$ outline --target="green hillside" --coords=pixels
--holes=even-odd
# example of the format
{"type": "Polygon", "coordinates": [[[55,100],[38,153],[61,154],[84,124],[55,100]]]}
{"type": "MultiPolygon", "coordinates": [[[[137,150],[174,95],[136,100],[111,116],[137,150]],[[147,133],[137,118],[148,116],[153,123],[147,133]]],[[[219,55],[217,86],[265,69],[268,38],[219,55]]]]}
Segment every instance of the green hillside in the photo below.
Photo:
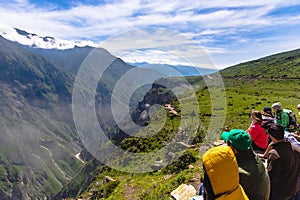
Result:
{"type": "MultiPolygon", "coordinates": [[[[130,136],[118,129],[113,119],[110,105],[112,96],[111,92],[120,78],[133,67],[125,63],[120,59],[115,59],[100,81],[95,99],[98,118],[100,124],[114,143],[127,152],[138,153],[154,152],[155,157],[145,156],[140,161],[129,154],[122,160],[117,151],[113,152],[107,162],[122,166],[124,170],[143,169],[148,173],[129,173],[100,165],[94,158],[86,159],[85,165],[75,156],[84,148],[77,135],[72,117],[71,105],[74,76],[83,58],[92,49],[78,48],[67,51],[31,49],[6,40],[0,37],[0,137],[0,199],[36,199],[50,196],[55,199],[80,197],[84,199],[169,199],[171,191],[175,189],[182,183],[190,183],[198,190],[201,174],[201,155],[220,135],[224,126],[247,129],[251,122],[249,115],[252,110],[260,110],[280,100],[284,107],[295,110],[300,98],[299,89],[300,49],[270,56],[230,67],[221,71],[225,89],[213,86],[218,96],[226,98],[226,107],[217,107],[218,113],[213,113],[210,90],[201,77],[187,77],[195,92],[194,96],[181,78],[158,80],[133,110],[138,97],[133,97],[130,102],[133,121],[145,126],[144,130],[130,136]],[[211,117],[221,116],[222,111],[226,112],[225,124],[209,132],[211,117]],[[167,88],[160,86],[159,81],[164,81],[166,85],[175,86],[184,100],[184,106],[167,88]],[[149,105],[160,105],[162,109],[151,113],[151,117],[162,125],[142,115],[149,105]],[[193,108],[198,105],[191,99],[195,97],[199,102],[200,113],[184,110],[183,107],[193,108]],[[161,167],[154,164],[169,162],[174,155],[180,157],[169,165],[161,167]],[[189,147],[185,152],[177,152],[177,147],[184,145],[189,147]],[[162,107],[168,102],[175,109],[171,111],[162,107]],[[181,119],[191,115],[192,120],[181,123],[181,119]],[[166,147],[170,143],[164,152],[158,152],[162,147],[166,147]],[[189,130],[200,124],[194,132],[189,130]],[[180,137],[174,137],[176,132],[180,133],[180,137]],[[193,145],[186,145],[190,140],[193,145]],[[74,55],[76,59],[69,61],[74,55]]],[[[126,87],[143,78],[144,71],[141,71],[141,76],[135,77],[124,84],[126,93],[126,87]]],[[[100,49],[104,55],[112,57],[106,50],[100,49]]],[[[214,74],[209,79],[214,80],[214,74]]]]}
{"type": "Polygon", "coordinates": [[[225,69],[221,71],[222,76],[228,77],[237,76],[258,76],[268,78],[299,78],[300,74],[300,49],[290,51],[269,56],[248,62],[242,63],[225,69]]]}
{"type": "MultiPolygon", "coordinates": [[[[251,122],[249,115],[252,110],[261,110],[266,106],[270,106],[275,102],[280,101],[285,108],[289,108],[296,111],[296,106],[300,101],[298,74],[299,69],[300,50],[297,50],[271,56],[231,67],[221,71],[225,87],[226,97],[226,117],[224,127],[247,129],[251,122]]],[[[132,174],[121,172],[108,168],[100,167],[97,175],[87,191],[83,192],[80,197],[84,199],[160,199],[169,199],[171,191],[175,189],[182,183],[192,184],[198,190],[201,174],[202,176],[200,159],[203,152],[212,144],[207,129],[210,121],[211,111],[211,97],[208,88],[201,77],[188,77],[189,82],[192,83],[197,90],[196,94],[199,101],[201,113],[195,117],[202,124],[204,129],[199,131],[200,140],[195,141],[196,147],[189,148],[182,157],[169,166],[163,168],[159,171],[149,173],[137,174],[132,174]],[[116,181],[114,182],[104,182],[107,175],[116,181]],[[189,168],[190,163],[193,167],[189,168]]],[[[160,148],[165,145],[163,141],[161,144],[159,138],[165,135],[172,138],[172,123],[178,126],[177,122],[180,116],[174,118],[168,113],[166,124],[162,130],[150,138],[157,136],[157,140],[145,140],[132,137],[125,139],[121,143],[122,147],[135,152],[139,152],[137,145],[144,148],[142,151],[149,151],[153,150],[153,146],[160,148]]],[[[179,102],[175,100],[169,102],[179,109],[180,107],[179,102]]],[[[210,134],[215,134],[220,137],[223,127],[218,131],[210,134]]],[[[156,95],[163,92],[158,89],[156,95]]],[[[149,125],[149,131],[151,131],[151,121],[149,125]]],[[[132,166],[140,164],[132,162],[132,166]]],[[[148,95],[154,95],[153,90],[148,95]]],[[[178,79],[177,83],[181,83],[178,79]]]]}

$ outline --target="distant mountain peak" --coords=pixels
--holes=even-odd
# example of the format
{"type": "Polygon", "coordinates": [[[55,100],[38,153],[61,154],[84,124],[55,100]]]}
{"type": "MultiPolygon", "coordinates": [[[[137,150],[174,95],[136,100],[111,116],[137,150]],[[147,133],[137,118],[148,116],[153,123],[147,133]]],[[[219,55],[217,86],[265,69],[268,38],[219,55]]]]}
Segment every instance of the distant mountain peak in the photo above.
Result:
{"type": "Polygon", "coordinates": [[[28,33],[27,31],[16,28],[8,27],[10,26],[0,25],[0,36],[4,37],[5,39],[19,43],[23,45],[25,45],[36,48],[49,49],[61,49],[59,50],[67,49],[71,49],[77,46],[79,47],[83,47],[87,46],[94,47],[98,46],[97,44],[91,41],[79,41],[79,42],[71,40],[66,40],[57,38],[50,36],[40,36],[36,34],[32,33],[28,33]]]}

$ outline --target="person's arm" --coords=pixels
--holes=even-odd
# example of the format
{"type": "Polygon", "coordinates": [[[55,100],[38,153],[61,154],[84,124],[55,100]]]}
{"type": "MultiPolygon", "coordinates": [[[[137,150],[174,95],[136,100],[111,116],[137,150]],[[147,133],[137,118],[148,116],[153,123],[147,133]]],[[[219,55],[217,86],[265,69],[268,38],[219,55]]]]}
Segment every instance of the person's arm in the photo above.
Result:
{"type": "Polygon", "coordinates": [[[273,146],[272,148],[273,142],[271,142],[268,146],[265,152],[263,153],[265,154],[258,153],[257,155],[261,158],[265,158],[266,159],[267,158],[270,151],[271,149],[272,151],[273,146]]]}
{"type": "Polygon", "coordinates": [[[263,155],[264,158],[267,158],[270,151],[271,149],[272,151],[273,145],[272,147],[273,143],[272,141],[268,146],[266,150],[263,155]]]}

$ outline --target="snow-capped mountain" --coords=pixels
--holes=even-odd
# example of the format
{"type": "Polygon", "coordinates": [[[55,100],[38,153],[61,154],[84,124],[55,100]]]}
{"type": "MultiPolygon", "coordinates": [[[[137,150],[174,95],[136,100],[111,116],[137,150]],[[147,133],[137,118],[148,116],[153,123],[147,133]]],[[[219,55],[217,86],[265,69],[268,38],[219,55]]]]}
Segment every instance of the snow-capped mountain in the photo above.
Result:
{"type": "MultiPolygon", "coordinates": [[[[61,61],[64,55],[60,52],[56,52],[56,50],[61,50],[72,49],[75,51],[64,51],[69,56],[77,57],[72,62],[68,61],[70,65],[68,69],[73,72],[77,71],[77,67],[79,67],[81,62],[77,63],[78,58],[82,59],[90,52],[92,48],[100,46],[94,42],[89,40],[80,40],[78,41],[61,39],[49,36],[42,36],[19,29],[0,24],[0,36],[10,41],[16,42],[23,45],[27,46],[32,47],[31,51],[47,57],[53,62],[56,63],[56,61],[61,61]],[[84,49],[76,48],[76,47],[88,47],[84,49]]],[[[164,73],[170,73],[170,76],[174,76],[174,74],[168,70],[166,71],[167,66],[171,67],[175,69],[180,72],[184,76],[194,76],[212,73],[217,71],[220,69],[210,69],[202,68],[191,66],[184,60],[175,55],[165,52],[158,50],[147,50],[147,54],[146,52],[139,50],[126,55],[119,57],[127,63],[137,67],[144,68],[152,68],[156,70],[160,71],[164,73]]]]}
{"type": "Polygon", "coordinates": [[[33,47],[45,49],[61,49],[59,50],[75,48],[75,46],[81,47],[88,46],[94,47],[98,46],[97,44],[91,41],[81,41],[65,40],[57,38],[46,36],[45,37],[37,35],[38,34],[29,33],[23,30],[2,25],[0,25],[0,36],[8,40],[20,43],[21,44],[33,47]]]}

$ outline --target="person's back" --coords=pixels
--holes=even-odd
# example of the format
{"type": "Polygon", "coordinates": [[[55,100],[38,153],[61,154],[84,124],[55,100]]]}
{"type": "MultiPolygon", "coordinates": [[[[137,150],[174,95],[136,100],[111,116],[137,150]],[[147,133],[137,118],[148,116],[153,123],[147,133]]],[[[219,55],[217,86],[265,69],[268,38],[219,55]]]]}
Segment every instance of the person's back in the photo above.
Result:
{"type": "Polygon", "coordinates": [[[281,103],[279,102],[272,104],[272,107],[275,113],[276,123],[281,125],[283,128],[288,129],[289,127],[289,117],[288,113],[283,111],[284,109],[282,107],[281,103]]]}
{"type": "Polygon", "coordinates": [[[263,122],[262,115],[259,111],[252,111],[251,114],[251,118],[252,122],[248,130],[246,131],[250,134],[252,142],[253,142],[252,145],[253,149],[259,151],[265,151],[268,145],[268,137],[264,130],[261,126],[262,122],[263,122]]]}
{"type": "Polygon", "coordinates": [[[267,172],[264,165],[260,159],[256,156],[251,147],[253,143],[252,144],[251,138],[249,134],[243,130],[239,129],[234,129],[229,132],[222,132],[222,139],[224,139],[232,149],[236,157],[238,165],[239,173],[239,182],[243,188],[246,194],[250,200],[269,200],[270,192],[270,180],[267,172]]]}
{"type": "Polygon", "coordinates": [[[262,128],[260,123],[252,123],[247,131],[250,135],[253,143],[253,146],[252,144],[254,150],[263,151],[265,151],[268,145],[268,137],[263,128],[262,128]]]}
{"type": "Polygon", "coordinates": [[[248,199],[243,189],[239,183],[238,168],[237,162],[233,152],[230,147],[226,146],[219,146],[213,148],[209,150],[204,154],[202,159],[203,163],[204,175],[204,199],[207,200],[248,200],[248,199]]]}
{"type": "Polygon", "coordinates": [[[239,175],[240,181],[239,181],[245,191],[245,192],[250,200],[269,200],[270,192],[270,180],[267,172],[264,165],[260,159],[254,153],[252,149],[246,151],[237,153],[236,156],[239,168],[239,175]]]}
{"type": "Polygon", "coordinates": [[[267,167],[271,183],[271,200],[287,200],[293,197],[297,192],[299,188],[300,174],[300,149],[294,145],[289,142],[284,140],[284,132],[283,128],[279,125],[273,125],[268,130],[271,139],[273,143],[271,149],[268,154],[268,165],[267,167]]]}
{"type": "MultiPolygon", "coordinates": [[[[270,151],[268,155],[268,169],[271,181],[271,186],[273,191],[275,191],[275,195],[278,191],[286,196],[290,196],[295,194],[298,190],[299,177],[300,171],[300,153],[299,148],[291,144],[291,143],[287,141],[278,143],[272,145],[273,148],[270,151]]],[[[276,198],[273,196],[274,200],[276,198]]]]}

